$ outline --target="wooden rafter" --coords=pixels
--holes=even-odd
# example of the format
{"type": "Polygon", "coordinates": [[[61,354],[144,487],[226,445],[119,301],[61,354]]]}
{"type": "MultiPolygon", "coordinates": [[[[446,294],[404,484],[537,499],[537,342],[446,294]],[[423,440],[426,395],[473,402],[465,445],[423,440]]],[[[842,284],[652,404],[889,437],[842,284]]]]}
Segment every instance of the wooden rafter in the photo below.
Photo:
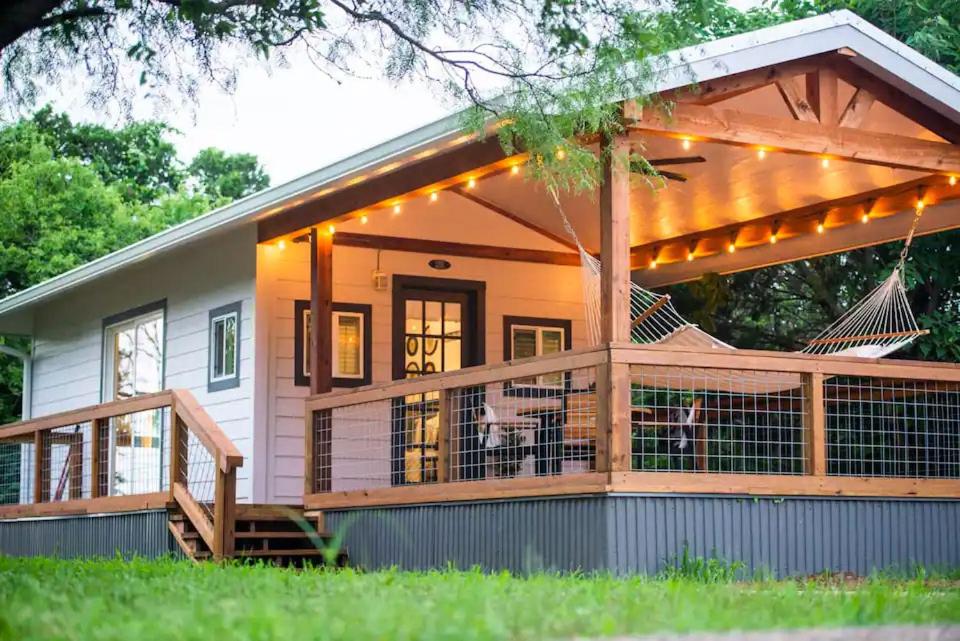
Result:
{"type": "Polygon", "coordinates": [[[806,90],[806,98],[818,121],[826,125],[835,125],[838,121],[838,76],[831,66],[825,66],[813,72],[806,74],[805,78],[806,90]]]}
{"type": "Polygon", "coordinates": [[[873,94],[863,88],[858,88],[848,102],[839,118],[838,125],[842,127],[854,128],[858,128],[862,125],[870,110],[875,100],[873,94]]]}
{"type": "Polygon", "coordinates": [[[339,232],[334,235],[334,245],[406,252],[465,257],[486,259],[574,266],[580,266],[580,259],[577,253],[463,243],[346,232],[339,232]]]}
{"type": "Polygon", "coordinates": [[[797,120],[801,120],[809,122],[818,122],[818,117],[804,95],[802,95],[795,79],[793,78],[781,78],[775,83],[778,90],[792,116],[797,120]]]}
{"type": "Polygon", "coordinates": [[[669,118],[658,112],[641,113],[635,107],[626,109],[627,122],[633,136],[650,134],[672,137],[692,137],[700,140],[749,147],[757,147],[804,155],[824,156],[875,165],[918,171],[949,173],[960,173],[960,145],[936,142],[878,132],[867,132],[845,127],[777,118],[764,115],[686,104],[678,104],[669,118]]]}
{"type": "Polygon", "coordinates": [[[490,211],[521,225],[545,237],[574,251],[578,251],[576,244],[553,233],[533,223],[517,214],[470,191],[456,187],[449,190],[461,197],[471,201],[490,211]]]}

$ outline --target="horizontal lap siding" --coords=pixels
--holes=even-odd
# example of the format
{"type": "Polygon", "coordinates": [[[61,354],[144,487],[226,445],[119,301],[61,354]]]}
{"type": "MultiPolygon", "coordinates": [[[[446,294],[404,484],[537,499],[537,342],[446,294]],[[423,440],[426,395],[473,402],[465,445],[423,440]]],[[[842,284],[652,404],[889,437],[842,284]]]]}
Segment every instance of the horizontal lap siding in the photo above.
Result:
{"type": "Polygon", "coordinates": [[[960,569],[960,548],[955,535],[960,529],[960,501],[899,499],[714,497],[621,495],[617,496],[511,500],[326,512],[324,521],[329,531],[342,533],[352,564],[371,569],[395,565],[408,569],[481,566],[488,570],[530,571],[535,570],[601,570],[624,574],[656,574],[683,555],[685,548],[691,557],[716,558],[745,564],[746,573],[767,572],[779,577],[810,575],[826,571],[851,572],[864,576],[878,569],[909,573],[918,564],[932,570],[960,569]]]}
{"type": "Polygon", "coordinates": [[[211,238],[90,283],[37,309],[34,318],[35,359],[32,415],[39,416],[101,402],[103,318],[166,298],[165,367],[165,387],[189,389],[245,456],[245,464],[238,472],[238,499],[250,501],[253,469],[253,432],[252,425],[254,358],[253,339],[254,333],[255,227],[211,238]],[[216,307],[241,300],[240,387],[208,394],[207,385],[209,311],[216,307]]]}
{"type": "MultiPolygon", "coordinates": [[[[302,501],[304,420],[302,403],[309,389],[294,385],[294,301],[309,299],[310,260],[308,243],[288,243],[282,251],[276,245],[262,246],[258,255],[258,305],[269,320],[269,357],[267,421],[268,500],[279,502],[302,501]]],[[[397,274],[484,281],[486,285],[486,362],[501,362],[503,354],[503,315],[547,317],[572,320],[573,347],[585,345],[586,335],[580,273],[577,267],[450,257],[451,269],[435,271],[426,264],[437,255],[384,251],[380,254],[380,268],[390,279],[397,274]]],[[[338,230],[460,242],[566,251],[564,247],[447,192],[435,206],[406,206],[401,217],[382,212],[371,216],[369,225],[362,226],[355,222],[340,226],[338,230]],[[455,211],[460,217],[449,217],[455,211]]],[[[374,291],[370,276],[377,264],[377,251],[334,245],[334,298],[336,302],[372,304],[372,365],[374,382],[391,381],[392,291],[374,291]]]]}

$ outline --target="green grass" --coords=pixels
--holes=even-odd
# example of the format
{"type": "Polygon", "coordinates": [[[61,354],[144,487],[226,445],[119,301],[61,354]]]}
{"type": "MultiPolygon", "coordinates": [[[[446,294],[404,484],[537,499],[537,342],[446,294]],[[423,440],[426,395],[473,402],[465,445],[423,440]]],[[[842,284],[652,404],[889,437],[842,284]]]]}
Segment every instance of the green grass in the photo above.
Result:
{"type": "Polygon", "coordinates": [[[960,588],[948,581],[872,579],[853,585],[790,581],[738,583],[695,580],[678,576],[656,579],[538,575],[526,578],[476,572],[439,572],[435,573],[295,571],[253,566],[193,565],[184,561],[72,561],[0,558],[0,640],[55,639],[145,641],[156,639],[168,641],[236,639],[269,640],[345,639],[362,640],[446,639],[460,641],[488,639],[549,639],[649,632],[948,622],[960,622],[960,588]]]}

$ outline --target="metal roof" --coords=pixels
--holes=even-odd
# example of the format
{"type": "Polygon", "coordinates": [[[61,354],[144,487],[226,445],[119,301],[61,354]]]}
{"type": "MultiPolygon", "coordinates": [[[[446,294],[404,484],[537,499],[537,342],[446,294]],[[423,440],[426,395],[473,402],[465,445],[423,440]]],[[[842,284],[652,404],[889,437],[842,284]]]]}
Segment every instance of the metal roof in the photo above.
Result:
{"type": "MultiPolygon", "coordinates": [[[[682,49],[667,54],[651,91],[662,91],[848,47],[856,52],[855,63],[956,122],[960,122],[960,78],[849,11],[844,10],[762,29],[682,49]]],[[[409,156],[422,149],[453,140],[461,134],[461,114],[457,113],[334,163],[279,186],[272,187],[176,226],[12,295],[0,301],[0,318],[70,289],[190,242],[254,222],[271,211],[305,198],[323,189],[346,182],[352,177],[409,156]]]]}

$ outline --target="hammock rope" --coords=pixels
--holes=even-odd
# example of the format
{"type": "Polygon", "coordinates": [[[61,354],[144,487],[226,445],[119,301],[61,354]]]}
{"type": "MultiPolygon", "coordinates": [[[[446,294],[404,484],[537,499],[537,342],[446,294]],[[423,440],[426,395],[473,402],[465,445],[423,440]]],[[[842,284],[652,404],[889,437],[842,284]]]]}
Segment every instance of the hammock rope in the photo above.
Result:
{"type": "MultiPolygon", "coordinates": [[[[904,266],[924,208],[918,205],[897,264],[887,279],[809,343],[801,352],[822,355],[847,355],[879,358],[904,347],[928,332],[919,328],[909,304],[903,279],[904,266]]],[[[631,282],[630,297],[631,341],[640,344],[667,344],[694,347],[736,349],[685,320],[674,307],[669,295],[656,293],[631,282]]],[[[589,341],[593,346],[601,343],[601,262],[583,247],[560,202],[558,193],[551,187],[549,191],[567,233],[575,243],[580,254],[583,292],[589,341]]]]}

